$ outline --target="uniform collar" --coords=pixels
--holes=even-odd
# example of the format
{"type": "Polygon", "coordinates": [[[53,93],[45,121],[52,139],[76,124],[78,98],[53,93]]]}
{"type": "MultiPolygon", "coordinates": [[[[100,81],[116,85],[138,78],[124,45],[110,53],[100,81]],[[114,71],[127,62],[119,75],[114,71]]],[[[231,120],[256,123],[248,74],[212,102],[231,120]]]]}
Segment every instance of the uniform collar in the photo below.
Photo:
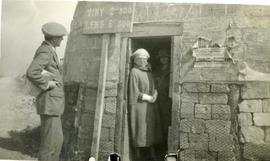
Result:
{"type": "Polygon", "coordinates": [[[53,57],[56,63],[58,68],[59,68],[59,62],[58,57],[56,53],[55,47],[53,47],[51,43],[47,41],[43,41],[42,45],[43,44],[44,44],[48,46],[49,46],[50,50],[53,50],[51,52],[53,53],[53,57]]]}
{"type": "Polygon", "coordinates": [[[56,48],[48,41],[45,40],[43,43],[47,44],[49,46],[56,52],[56,48]]]}

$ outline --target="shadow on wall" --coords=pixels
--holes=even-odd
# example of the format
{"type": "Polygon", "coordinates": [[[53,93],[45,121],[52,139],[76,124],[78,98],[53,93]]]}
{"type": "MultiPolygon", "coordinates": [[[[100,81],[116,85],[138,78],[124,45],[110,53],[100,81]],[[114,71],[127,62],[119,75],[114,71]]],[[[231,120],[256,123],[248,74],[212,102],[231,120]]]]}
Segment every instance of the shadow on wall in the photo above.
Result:
{"type": "MultiPolygon", "coordinates": [[[[38,153],[40,138],[40,127],[31,128],[27,127],[26,129],[20,131],[14,130],[9,131],[10,138],[6,138],[0,137],[0,147],[8,150],[20,152],[23,154],[26,154],[32,157],[37,157],[38,153]]],[[[13,156],[11,157],[15,157],[17,156],[13,156]]]]}

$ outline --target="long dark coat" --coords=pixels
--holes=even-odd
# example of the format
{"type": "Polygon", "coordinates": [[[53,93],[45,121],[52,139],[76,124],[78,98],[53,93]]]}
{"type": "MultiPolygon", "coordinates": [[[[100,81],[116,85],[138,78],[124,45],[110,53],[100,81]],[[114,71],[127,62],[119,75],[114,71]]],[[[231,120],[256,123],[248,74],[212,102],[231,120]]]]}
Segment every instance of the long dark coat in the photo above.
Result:
{"type": "Polygon", "coordinates": [[[64,110],[64,94],[62,77],[60,71],[59,63],[56,52],[53,48],[48,42],[44,41],[41,45],[37,50],[35,54],[34,58],[27,71],[27,76],[29,80],[33,82],[36,86],[42,89],[44,91],[38,96],[37,97],[37,114],[43,115],[47,115],[58,116],[62,114],[64,110]],[[51,90],[47,90],[46,88],[49,80],[46,78],[41,74],[42,70],[46,70],[54,75],[51,79],[59,82],[61,83],[55,88],[51,90]]]}
{"type": "Polygon", "coordinates": [[[169,99],[169,93],[170,75],[170,69],[168,68],[164,70],[161,69],[159,70],[155,73],[155,80],[157,89],[159,94],[158,97],[157,102],[157,106],[161,123],[163,138],[164,143],[168,142],[167,141],[168,133],[168,128],[171,124],[171,111],[172,101],[170,97],[169,99]]]}
{"type": "Polygon", "coordinates": [[[151,72],[143,69],[139,69],[134,67],[130,72],[129,87],[129,110],[130,124],[132,143],[133,147],[148,147],[154,144],[161,142],[161,130],[159,126],[158,113],[154,103],[149,103],[142,100],[142,94],[153,95],[155,90],[154,81],[151,72]]]}

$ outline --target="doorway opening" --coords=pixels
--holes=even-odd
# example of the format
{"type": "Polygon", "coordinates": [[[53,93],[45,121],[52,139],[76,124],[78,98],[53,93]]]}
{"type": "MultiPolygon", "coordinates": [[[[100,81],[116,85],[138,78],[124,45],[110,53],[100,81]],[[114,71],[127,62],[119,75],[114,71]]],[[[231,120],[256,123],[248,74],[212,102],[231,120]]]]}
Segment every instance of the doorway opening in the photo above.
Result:
{"type": "Polygon", "coordinates": [[[131,46],[132,52],[132,53],[136,50],[140,48],[143,48],[147,50],[150,55],[149,64],[150,62],[153,72],[157,70],[157,69],[160,64],[158,59],[157,58],[158,52],[163,49],[164,49],[168,50],[169,54],[170,55],[171,55],[170,50],[171,52],[171,37],[142,37],[138,38],[132,38],[131,46]]]}
{"type": "MultiPolygon", "coordinates": [[[[150,56],[148,62],[150,65],[152,70],[151,70],[153,78],[154,78],[155,86],[158,92],[158,96],[156,101],[155,106],[157,110],[156,116],[157,120],[157,125],[160,132],[161,137],[158,144],[154,146],[154,151],[156,156],[155,160],[159,161],[163,161],[165,156],[167,152],[168,142],[168,129],[171,124],[171,117],[172,101],[169,94],[171,87],[171,74],[170,70],[171,66],[171,39],[170,35],[165,37],[147,37],[131,38],[131,47],[132,53],[138,49],[143,48],[147,50],[150,56]]],[[[152,152],[149,148],[144,155],[144,156],[149,158],[152,152]]]]}

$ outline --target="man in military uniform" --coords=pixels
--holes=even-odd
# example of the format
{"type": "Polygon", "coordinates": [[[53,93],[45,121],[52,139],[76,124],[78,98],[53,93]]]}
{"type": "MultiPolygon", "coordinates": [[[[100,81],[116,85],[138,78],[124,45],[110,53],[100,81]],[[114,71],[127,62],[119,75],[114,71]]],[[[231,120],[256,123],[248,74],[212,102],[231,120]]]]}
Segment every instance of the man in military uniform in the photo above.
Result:
{"type": "Polygon", "coordinates": [[[35,53],[34,58],[29,67],[27,71],[27,76],[30,81],[35,85],[43,91],[37,96],[36,104],[37,102],[37,112],[40,116],[41,122],[41,139],[39,153],[39,161],[58,161],[60,152],[62,147],[63,140],[63,136],[61,120],[61,116],[64,110],[64,94],[62,77],[60,71],[60,67],[58,57],[55,48],[60,46],[61,42],[63,38],[67,33],[67,31],[63,25],[54,22],[50,22],[42,25],[42,31],[44,35],[45,39],[35,53]],[[45,77],[43,73],[45,71],[50,74],[50,77],[45,77]]]}

